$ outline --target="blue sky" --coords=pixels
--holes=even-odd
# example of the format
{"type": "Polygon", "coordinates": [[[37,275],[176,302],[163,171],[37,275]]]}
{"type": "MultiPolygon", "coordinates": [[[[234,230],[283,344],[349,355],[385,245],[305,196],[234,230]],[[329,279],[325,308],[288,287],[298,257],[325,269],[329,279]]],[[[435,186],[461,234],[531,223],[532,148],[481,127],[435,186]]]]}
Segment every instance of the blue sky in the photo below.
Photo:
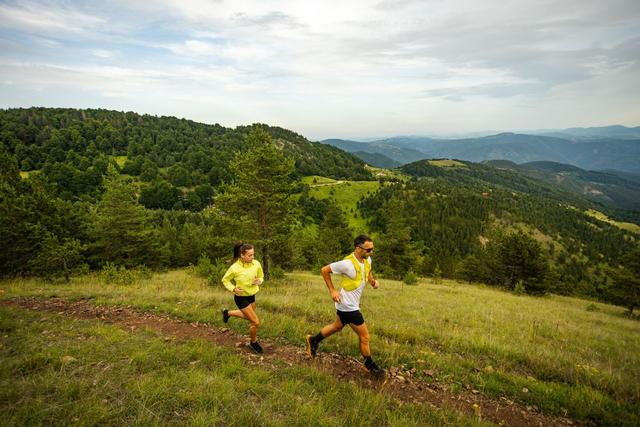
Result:
{"type": "Polygon", "coordinates": [[[637,0],[495,1],[446,0],[314,1],[185,1],[0,1],[0,108],[39,106],[113,109],[179,117],[231,127],[258,122],[289,128],[311,139],[404,135],[450,135],[478,131],[511,131],[617,124],[640,126],[640,4],[637,0]]]}

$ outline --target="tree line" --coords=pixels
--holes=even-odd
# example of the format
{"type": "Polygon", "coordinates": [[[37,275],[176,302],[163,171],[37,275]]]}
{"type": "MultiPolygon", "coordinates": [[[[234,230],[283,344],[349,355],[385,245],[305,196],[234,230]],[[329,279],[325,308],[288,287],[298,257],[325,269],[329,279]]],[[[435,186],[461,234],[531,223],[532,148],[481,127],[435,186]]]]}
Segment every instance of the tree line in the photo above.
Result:
{"type": "Polygon", "coordinates": [[[477,173],[464,169],[452,173],[455,179],[448,179],[451,172],[435,171],[429,175],[387,185],[359,202],[358,211],[364,215],[372,229],[380,235],[376,256],[377,267],[393,278],[401,278],[408,274],[441,276],[496,285],[512,291],[517,289],[532,294],[555,293],[586,296],[612,301],[619,301],[612,287],[622,265],[633,265],[631,259],[638,256],[638,241],[634,234],[597,220],[571,205],[541,195],[537,188],[525,193],[524,181],[514,182],[520,191],[509,187],[511,182],[500,180],[500,184],[479,179],[477,173]]]}
{"type": "MultiPolygon", "coordinates": [[[[314,269],[349,252],[353,235],[344,213],[332,199],[315,199],[298,179],[301,175],[316,174],[342,179],[373,179],[362,164],[334,148],[314,144],[287,130],[260,125],[230,129],[180,120],[98,110],[2,110],[0,164],[0,230],[3,248],[0,260],[0,275],[33,274],[56,277],[108,266],[167,268],[207,263],[220,265],[229,259],[231,243],[237,239],[255,243],[267,273],[281,269],[314,269]]],[[[562,191],[519,174],[465,162],[463,168],[440,168],[421,161],[401,168],[412,180],[386,183],[374,194],[360,201],[356,209],[367,221],[377,243],[375,268],[385,277],[400,278],[410,275],[459,278],[532,293],[551,292],[582,295],[620,302],[636,301],[626,292],[616,294],[611,287],[613,281],[631,283],[626,289],[635,289],[633,255],[638,243],[634,235],[583,214],[581,209],[591,206],[582,200],[568,199],[562,191]]]]}

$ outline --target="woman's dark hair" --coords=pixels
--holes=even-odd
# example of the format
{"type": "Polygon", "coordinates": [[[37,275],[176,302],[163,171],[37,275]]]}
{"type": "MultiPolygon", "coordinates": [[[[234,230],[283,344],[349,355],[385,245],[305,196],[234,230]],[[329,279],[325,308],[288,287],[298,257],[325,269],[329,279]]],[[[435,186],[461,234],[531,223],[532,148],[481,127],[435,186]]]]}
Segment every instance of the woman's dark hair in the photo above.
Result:
{"type": "Polygon", "coordinates": [[[358,247],[368,241],[372,241],[372,240],[369,236],[362,234],[360,235],[358,235],[354,240],[354,247],[358,247]]]}
{"type": "Polygon", "coordinates": [[[234,244],[233,253],[233,260],[236,261],[240,256],[240,255],[245,253],[246,251],[250,249],[254,249],[253,245],[249,243],[238,242],[234,244]]]}

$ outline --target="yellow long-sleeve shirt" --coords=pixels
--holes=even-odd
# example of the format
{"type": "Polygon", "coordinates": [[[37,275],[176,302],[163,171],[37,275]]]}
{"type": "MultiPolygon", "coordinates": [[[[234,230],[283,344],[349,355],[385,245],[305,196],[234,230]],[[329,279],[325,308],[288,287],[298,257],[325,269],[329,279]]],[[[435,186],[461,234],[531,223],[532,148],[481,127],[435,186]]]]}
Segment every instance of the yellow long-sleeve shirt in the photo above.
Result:
{"type": "Polygon", "coordinates": [[[260,285],[264,279],[264,275],[260,261],[254,260],[250,263],[245,263],[239,258],[235,263],[231,265],[223,277],[222,282],[227,289],[232,292],[235,287],[237,287],[243,290],[245,296],[255,295],[259,290],[259,285],[255,285],[252,283],[255,278],[260,278],[260,285]]]}

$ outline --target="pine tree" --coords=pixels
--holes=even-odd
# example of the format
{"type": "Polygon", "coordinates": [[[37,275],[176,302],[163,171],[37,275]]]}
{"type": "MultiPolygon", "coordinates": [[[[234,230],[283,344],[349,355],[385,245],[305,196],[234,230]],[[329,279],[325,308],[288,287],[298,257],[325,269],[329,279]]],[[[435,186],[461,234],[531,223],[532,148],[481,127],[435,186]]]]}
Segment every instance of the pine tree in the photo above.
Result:
{"type": "Polygon", "coordinates": [[[319,238],[317,244],[318,258],[321,264],[326,264],[342,258],[352,249],[353,233],[348,224],[341,209],[334,202],[329,204],[328,208],[324,217],[319,226],[318,234],[319,238]]]}
{"type": "Polygon", "coordinates": [[[612,275],[614,279],[614,284],[609,290],[609,299],[613,302],[628,308],[631,316],[635,307],[640,306],[640,249],[637,249],[632,252],[624,256],[622,260],[621,266],[613,271],[612,275]]]}
{"type": "Polygon", "coordinates": [[[411,270],[416,270],[413,264],[417,263],[417,257],[412,253],[411,236],[411,232],[407,218],[403,215],[406,210],[406,205],[403,200],[393,197],[388,203],[388,217],[386,227],[386,231],[380,238],[376,248],[375,260],[379,270],[384,272],[389,276],[399,279],[403,277],[411,270]]]}
{"type": "Polygon", "coordinates": [[[546,291],[545,284],[545,277],[548,270],[548,264],[537,241],[531,237],[521,232],[506,235],[499,243],[498,249],[500,281],[507,289],[512,290],[517,282],[522,281],[528,294],[541,294],[546,291]]]}
{"type": "Polygon", "coordinates": [[[150,214],[138,202],[134,187],[129,183],[119,178],[115,170],[111,168],[105,183],[106,190],[97,207],[93,229],[95,240],[93,248],[99,263],[110,262],[126,266],[136,266],[142,264],[149,266],[155,266],[161,263],[157,232],[152,225],[150,214]]]}
{"type": "Polygon", "coordinates": [[[294,160],[286,156],[274,144],[270,136],[263,129],[254,129],[246,138],[248,149],[238,153],[229,166],[235,179],[217,199],[216,203],[223,212],[234,216],[245,226],[244,237],[255,244],[262,259],[265,280],[269,278],[270,253],[277,241],[285,241],[293,221],[293,203],[292,196],[295,191],[295,185],[291,178],[294,168],[294,160]]]}

